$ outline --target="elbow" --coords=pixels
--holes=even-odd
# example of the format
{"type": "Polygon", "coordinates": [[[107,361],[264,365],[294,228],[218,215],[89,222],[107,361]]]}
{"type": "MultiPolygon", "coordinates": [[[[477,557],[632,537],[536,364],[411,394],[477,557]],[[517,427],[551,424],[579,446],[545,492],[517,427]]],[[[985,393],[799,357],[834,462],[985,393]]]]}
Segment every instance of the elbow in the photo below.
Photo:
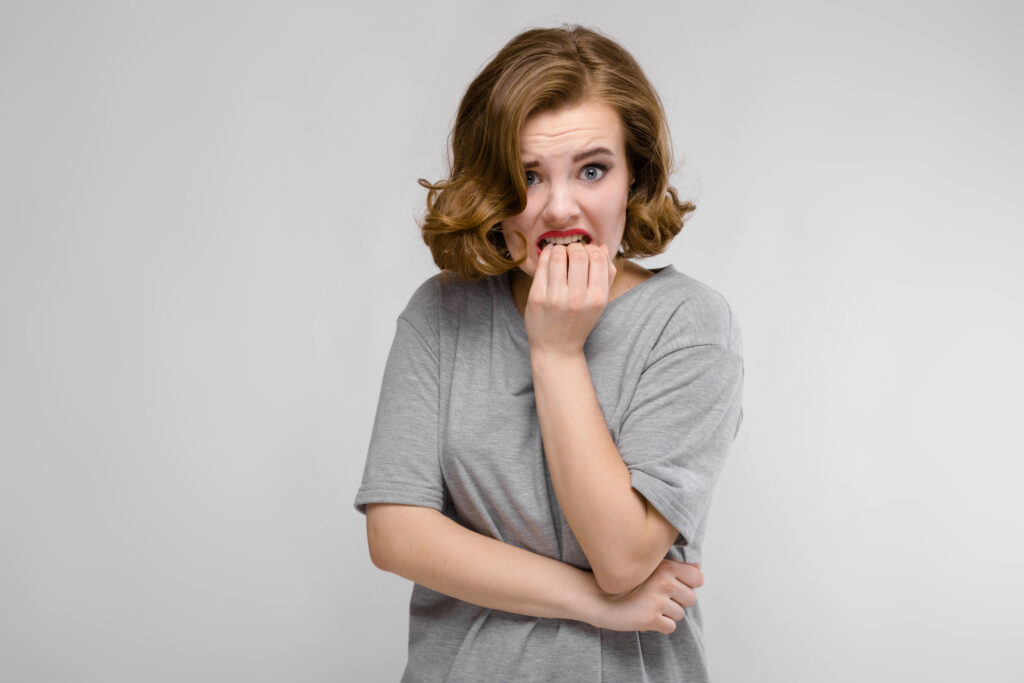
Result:
{"type": "Polygon", "coordinates": [[[390,566],[383,545],[380,541],[369,540],[368,544],[370,559],[374,566],[384,571],[390,571],[390,566]]]}
{"type": "Polygon", "coordinates": [[[418,563],[418,554],[422,553],[425,538],[429,539],[435,528],[434,521],[441,514],[433,510],[416,506],[397,504],[368,504],[366,512],[366,526],[368,547],[371,561],[379,569],[408,578],[408,571],[418,563]]]}
{"type": "Polygon", "coordinates": [[[641,572],[624,564],[601,567],[592,567],[595,579],[600,589],[608,595],[618,595],[630,592],[642,583],[647,577],[643,576],[641,572]]]}
{"type": "Polygon", "coordinates": [[[386,525],[379,519],[379,515],[373,514],[370,509],[374,506],[369,506],[367,511],[366,524],[368,549],[371,561],[375,567],[384,571],[392,571],[391,553],[389,551],[388,535],[386,525]]]}

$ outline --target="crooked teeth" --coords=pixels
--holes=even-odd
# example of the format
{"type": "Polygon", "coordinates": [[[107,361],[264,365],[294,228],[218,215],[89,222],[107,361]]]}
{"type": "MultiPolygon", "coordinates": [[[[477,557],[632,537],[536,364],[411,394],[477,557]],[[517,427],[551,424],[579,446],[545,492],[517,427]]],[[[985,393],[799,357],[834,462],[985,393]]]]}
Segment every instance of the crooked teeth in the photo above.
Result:
{"type": "Polygon", "coordinates": [[[576,235],[564,237],[549,237],[542,240],[542,247],[549,243],[561,245],[565,245],[576,242],[585,242],[585,236],[580,234],[576,235]]]}

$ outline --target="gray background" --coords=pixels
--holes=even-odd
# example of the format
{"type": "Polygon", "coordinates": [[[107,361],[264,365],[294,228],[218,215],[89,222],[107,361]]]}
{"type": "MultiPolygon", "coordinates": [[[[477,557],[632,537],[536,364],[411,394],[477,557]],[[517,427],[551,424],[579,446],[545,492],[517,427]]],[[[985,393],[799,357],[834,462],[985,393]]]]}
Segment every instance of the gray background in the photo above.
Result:
{"type": "Polygon", "coordinates": [[[1007,2],[744,2],[727,3],[414,2],[375,6],[320,2],[2,2],[0,10],[0,679],[6,681],[395,681],[404,665],[409,582],[371,567],[361,518],[352,508],[394,319],[417,284],[435,271],[413,223],[425,196],[414,180],[443,176],[445,138],[461,93],[480,66],[511,36],[525,27],[575,21],[602,28],[632,50],[663,95],[683,165],[677,183],[700,208],[668,253],[647,264],[671,263],[727,295],[742,323],[746,344],[745,422],[716,495],[705,551],[707,643],[716,682],[1024,680],[1019,647],[1022,597],[1021,384],[1024,113],[1020,4],[1007,2]]]}

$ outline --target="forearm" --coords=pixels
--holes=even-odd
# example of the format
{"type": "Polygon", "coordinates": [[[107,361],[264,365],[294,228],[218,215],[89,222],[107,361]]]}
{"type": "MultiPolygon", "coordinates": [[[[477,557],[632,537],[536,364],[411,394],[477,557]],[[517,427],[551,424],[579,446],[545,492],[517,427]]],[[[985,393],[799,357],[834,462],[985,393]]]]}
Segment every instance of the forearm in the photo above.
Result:
{"type": "Polygon", "coordinates": [[[529,616],[570,619],[593,623],[603,601],[607,600],[591,573],[471,531],[432,509],[401,505],[369,505],[367,512],[367,529],[372,559],[377,566],[441,593],[480,606],[529,616]]]}
{"type": "Polygon", "coordinates": [[[555,356],[533,351],[531,358],[538,415],[550,474],[561,509],[588,559],[601,586],[610,592],[628,590],[648,576],[664,557],[677,533],[631,484],[629,471],[611,438],[595,393],[586,359],[582,353],[566,356],[555,356]]]}

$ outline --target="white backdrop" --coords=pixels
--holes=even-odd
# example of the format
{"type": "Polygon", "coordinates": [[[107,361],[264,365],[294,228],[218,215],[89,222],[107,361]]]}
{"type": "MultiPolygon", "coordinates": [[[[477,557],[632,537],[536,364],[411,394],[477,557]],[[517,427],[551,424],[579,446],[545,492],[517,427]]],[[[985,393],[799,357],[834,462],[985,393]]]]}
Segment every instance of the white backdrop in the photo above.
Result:
{"type": "Polygon", "coordinates": [[[351,8],[340,2],[25,2],[0,3],[0,680],[21,682],[395,681],[404,666],[409,582],[376,570],[368,560],[362,517],[352,509],[394,319],[420,281],[436,272],[414,226],[424,198],[416,179],[443,176],[445,139],[463,88],[496,50],[522,28],[573,21],[601,28],[632,50],[664,97],[683,167],[678,183],[700,208],[668,253],[647,265],[671,263],[722,292],[732,304],[746,337],[745,422],[716,495],[705,548],[707,584],[701,591],[712,671],[717,682],[1020,681],[1022,590],[1021,413],[1022,246],[1024,11],[1008,2],[627,2],[405,3],[351,8]]]}

